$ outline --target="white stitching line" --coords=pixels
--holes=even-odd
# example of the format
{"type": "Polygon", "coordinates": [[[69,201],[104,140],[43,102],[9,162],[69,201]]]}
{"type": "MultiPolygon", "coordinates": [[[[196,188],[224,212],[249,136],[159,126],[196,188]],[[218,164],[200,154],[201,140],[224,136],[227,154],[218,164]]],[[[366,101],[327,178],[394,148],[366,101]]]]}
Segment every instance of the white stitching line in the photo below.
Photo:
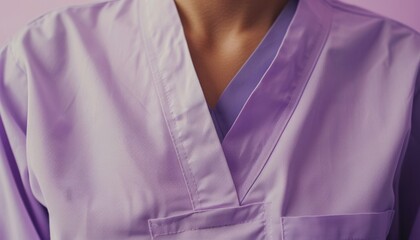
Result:
{"type": "MultiPolygon", "coordinates": [[[[144,45],[146,46],[145,51],[146,55],[146,59],[149,65],[149,69],[150,69],[154,77],[153,83],[157,91],[157,94],[160,100],[160,104],[162,109],[164,113],[166,112],[164,107],[162,103],[163,99],[160,93],[159,89],[160,89],[156,81],[161,80],[167,79],[163,77],[158,69],[155,68],[151,61],[152,56],[153,54],[149,52],[149,46],[148,42],[145,38],[144,34],[147,30],[142,23],[139,14],[139,5],[136,10],[137,10],[137,19],[141,26],[140,27],[139,35],[143,40],[144,45]]],[[[192,193],[191,185],[189,179],[190,178],[185,171],[185,169],[178,147],[179,145],[177,140],[174,136],[172,132],[172,128],[166,115],[167,114],[163,114],[170,135],[177,155],[177,159],[181,169],[181,172],[188,188],[190,201],[193,209],[197,209],[196,208],[194,197],[192,193]]],[[[198,193],[197,186],[195,180],[193,181],[196,195],[197,196],[198,206],[200,205],[200,199],[198,193]]],[[[190,169],[187,169],[189,174],[190,174],[194,180],[194,177],[192,174],[190,169]]],[[[166,90],[165,89],[164,94],[167,98],[166,90]]],[[[168,108],[169,106],[169,102],[164,102],[167,103],[168,108]]],[[[169,110],[172,115],[172,112],[169,108],[169,110]]],[[[150,32],[147,33],[150,35],[150,32]]],[[[189,168],[189,165],[186,166],[189,168]]],[[[154,46],[150,46],[151,48],[154,46]]],[[[188,165],[188,160],[187,163],[188,165]]]]}
{"type": "Polygon", "coordinates": [[[156,238],[154,237],[155,235],[153,231],[152,223],[149,219],[148,222],[148,227],[152,240],[156,238]]]}
{"type": "Polygon", "coordinates": [[[254,219],[252,220],[244,221],[230,224],[220,225],[211,226],[207,227],[191,228],[184,229],[177,231],[161,233],[157,233],[153,235],[156,236],[162,236],[175,234],[184,232],[188,231],[192,231],[210,229],[219,228],[232,226],[246,224],[258,222],[260,222],[264,223],[266,221],[259,219],[254,219]]]}
{"type": "MultiPolygon", "coordinates": [[[[296,109],[300,101],[305,90],[312,75],[319,58],[330,35],[332,25],[333,13],[330,8],[328,19],[329,18],[328,24],[327,28],[324,29],[326,32],[322,39],[318,37],[321,35],[316,36],[319,38],[316,41],[321,41],[321,45],[313,62],[311,63],[309,71],[307,71],[307,75],[306,80],[303,81],[303,86],[300,86],[300,92],[298,86],[292,95],[296,95],[296,91],[298,93],[295,101],[290,100],[286,107],[287,108],[292,106],[289,114],[282,128],[282,132],[279,136],[274,138],[277,144],[280,139],[289,122],[293,116],[296,109]]],[[[258,180],[260,175],[265,167],[275,148],[276,144],[274,144],[270,151],[267,155],[266,160],[259,170],[257,172],[256,176],[252,181],[248,176],[245,180],[245,183],[251,182],[252,183],[242,186],[250,186],[244,191],[246,191],[240,201],[241,204],[245,199],[251,190],[253,186],[258,180]]],[[[318,24],[318,28],[322,30],[322,24],[318,24]]],[[[275,127],[279,127],[278,123],[275,127]]],[[[321,34],[320,30],[318,34],[321,34]]]]}
{"type": "MultiPolygon", "coordinates": [[[[380,240],[378,237],[369,235],[371,236],[366,236],[362,238],[355,237],[345,238],[334,239],[326,238],[323,235],[323,240],[380,240]]],[[[387,223],[387,227],[378,234],[374,234],[376,235],[379,235],[385,231],[386,235],[389,230],[390,224],[390,219],[393,215],[395,211],[393,210],[389,210],[385,212],[382,212],[386,215],[387,223]]],[[[287,235],[284,226],[284,220],[288,217],[283,217],[281,218],[282,232],[282,239],[285,240],[286,240],[285,236],[287,235]]],[[[328,215],[329,216],[341,216],[339,215],[328,215]]],[[[321,216],[315,216],[315,218],[319,217],[323,217],[321,216]]],[[[350,215],[345,215],[348,216],[352,216],[350,215]]],[[[326,215],[324,215],[324,216],[328,216],[326,215]]],[[[295,217],[290,217],[293,218],[295,217]]]]}
{"type": "MultiPolygon", "coordinates": [[[[182,159],[180,159],[182,167],[183,168],[185,168],[187,172],[187,176],[186,180],[190,186],[192,181],[192,184],[194,189],[191,189],[196,193],[197,201],[196,199],[197,203],[193,205],[193,209],[196,209],[200,207],[200,199],[198,191],[198,189],[195,178],[192,172],[191,167],[188,160],[188,156],[179,137],[178,137],[171,131],[169,131],[171,135],[175,142],[177,155],[182,159]]],[[[174,126],[173,131],[179,133],[179,128],[174,117],[173,104],[170,104],[169,101],[170,97],[169,96],[169,90],[167,89],[165,84],[163,84],[164,92],[168,104],[168,108],[172,118],[173,126],[174,126]]],[[[161,77],[162,80],[167,78],[165,78],[161,77]]],[[[194,199],[193,197],[193,201],[194,203],[194,199]]]]}
{"type": "MultiPolygon", "coordinates": [[[[244,221],[228,223],[229,224],[215,225],[202,227],[190,228],[180,230],[171,232],[157,233],[153,233],[152,229],[151,232],[155,237],[168,235],[180,233],[188,231],[202,230],[209,229],[224,227],[238,225],[259,222],[263,223],[264,228],[264,232],[267,234],[265,227],[266,225],[266,203],[265,203],[260,205],[261,206],[256,205],[250,206],[253,207],[257,207],[256,212],[252,218],[244,221]]],[[[170,222],[158,223],[154,223],[153,221],[149,220],[149,227],[152,228],[171,225],[172,224],[178,222],[175,220],[170,222]]]]}
{"type": "Polygon", "coordinates": [[[285,218],[281,217],[281,224],[282,232],[281,230],[282,240],[286,240],[285,236],[285,232],[286,232],[284,225],[285,227],[284,223],[284,219],[285,218]]]}
{"type": "MultiPolygon", "coordinates": [[[[185,162],[187,172],[188,170],[189,177],[186,181],[192,181],[196,195],[197,200],[197,206],[193,205],[194,209],[199,209],[201,205],[201,201],[199,192],[198,191],[198,187],[195,175],[193,173],[189,160],[189,156],[185,148],[180,139],[181,138],[176,138],[176,139],[178,143],[180,155],[182,152],[184,161],[181,162],[183,163],[185,162]]],[[[167,6],[172,9],[176,7],[173,2],[171,2],[167,3],[171,5],[172,6],[167,6]]],[[[168,100],[169,98],[169,92],[167,89],[166,93],[168,100]]],[[[176,20],[174,21],[178,21],[180,24],[179,19],[177,15],[175,16],[176,20]]],[[[174,116],[172,109],[171,112],[172,116],[174,116]]],[[[184,45],[184,49],[189,47],[184,45]]],[[[182,132],[178,130],[177,132],[179,133],[182,132]]],[[[176,129],[179,129],[178,126],[176,129]]],[[[182,34],[182,30],[181,28],[181,32],[182,34]]],[[[176,123],[175,126],[177,126],[176,123]]],[[[182,41],[181,44],[183,43],[182,41]]]]}
{"type": "MultiPolygon", "coordinates": [[[[189,162],[187,153],[183,144],[179,137],[178,137],[173,133],[172,135],[177,147],[177,151],[182,158],[180,159],[182,167],[186,169],[188,175],[186,181],[189,181],[188,185],[191,185],[191,181],[192,179],[193,189],[196,194],[197,200],[197,204],[192,206],[196,209],[199,208],[201,204],[200,201],[200,196],[199,196],[197,184],[189,162]]],[[[168,108],[171,115],[174,128],[174,132],[177,131],[175,132],[180,133],[179,129],[180,129],[175,120],[175,115],[173,109],[173,104],[170,104],[170,98],[169,89],[166,88],[167,84],[163,84],[165,92],[164,91],[168,105],[168,108]]],[[[156,69],[157,73],[158,73],[162,80],[168,79],[161,74],[160,73],[160,69],[156,69]]],[[[194,199],[193,197],[193,201],[194,203],[194,199]]]]}
{"type": "Polygon", "coordinates": [[[268,221],[268,215],[270,214],[267,214],[265,206],[267,205],[264,205],[262,209],[263,221],[263,226],[264,232],[266,237],[264,237],[268,240],[271,240],[271,232],[269,227],[270,223],[270,221],[268,221]]]}

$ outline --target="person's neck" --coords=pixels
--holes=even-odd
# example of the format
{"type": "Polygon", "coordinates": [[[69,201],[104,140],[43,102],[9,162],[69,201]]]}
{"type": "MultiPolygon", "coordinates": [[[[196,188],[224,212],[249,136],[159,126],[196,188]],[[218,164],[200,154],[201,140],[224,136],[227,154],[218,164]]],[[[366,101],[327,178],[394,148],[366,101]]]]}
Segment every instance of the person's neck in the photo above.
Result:
{"type": "Polygon", "coordinates": [[[222,38],[229,35],[243,33],[251,33],[256,29],[265,29],[267,31],[286,4],[288,0],[170,0],[175,2],[185,30],[189,34],[193,33],[196,38],[210,39],[217,38],[222,38]]]}

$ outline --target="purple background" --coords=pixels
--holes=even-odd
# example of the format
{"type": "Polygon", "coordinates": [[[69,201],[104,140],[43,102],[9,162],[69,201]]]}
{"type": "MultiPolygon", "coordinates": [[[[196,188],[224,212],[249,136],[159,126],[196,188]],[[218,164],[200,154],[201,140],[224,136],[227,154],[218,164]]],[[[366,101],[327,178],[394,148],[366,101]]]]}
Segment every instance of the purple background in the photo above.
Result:
{"type": "MultiPolygon", "coordinates": [[[[81,4],[91,2],[99,2],[96,0],[1,0],[0,7],[0,44],[4,43],[13,34],[26,23],[48,11],[64,7],[68,5],[81,4]]],[[[420,0],[341,0],[343,1],[356,4],[370,9],[374,11],[398,20],[420,31],[420,17],[419,13],[420,7],[420,0]]]]}

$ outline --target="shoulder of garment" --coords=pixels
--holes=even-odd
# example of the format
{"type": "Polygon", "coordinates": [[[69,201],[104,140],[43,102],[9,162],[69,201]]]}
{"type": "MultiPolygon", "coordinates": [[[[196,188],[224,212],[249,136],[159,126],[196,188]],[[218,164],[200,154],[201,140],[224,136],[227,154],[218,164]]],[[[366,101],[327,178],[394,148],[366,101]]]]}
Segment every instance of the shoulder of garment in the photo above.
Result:
{"type": "MultiPolygon", "coordinates": [[[[123,23],[137,25],[137,20],[142,21],[148,20],[138,15],[138,9],[143,7],[142,4],[146,4],[147,0],[102,0],[94,2],[79,4],[68,5],[64,7],[54,9],[43,13],[28,22],[17,31],[6,41],[6,45],[12,42],[16,42],[23,41],[23,38],[29,34],[35,33],[39,35],[43,35],[45,42],[59,37],[69,31],[76,31],[85,34],[84,27],[93,31],[95,27],[100,28],[98,25],[106,19],[108,23],[122,16],[127,19],[123,23]]],[[[420,32],[409,26],[397,20],[365,8],[338,0],[314,0],[323,2],[331,7],[333,14],[333,24],[342,27],[351,23],[349,20],[356,19],[362,21],[377,21],[382,24],[383,28],[387,28],[395,34],[401,34],[414,39],[416,46],[420,50],[420,32]]],[[[36,40],[42,40],[41,37],[36,40]]],[[[95,34],[94,30],[91,34],[95,34]]]]}
{"type": "MultiPolygon", "coordinates": [[[[359,27],[363,25],[371,25],[368,28],[375,30],[374,33],[370,33],[370,38],[376,37],[377,42],[381,41],[385,43],[387,49],[404,54],[403,48],[407,49],[411,52],[413,57],[412,62],[414,66],[417,66],[417,78],[416,85],[414,89],[414,93],[420,93],[420,32],[412,27],[398,20],[385,15],[363,7],[339,0],[319,0],[330,6],[332,9],[333,17],[332,22],[336,29],[344,29],[342,31],[346,31],[346,27],[359,27]]],[[[404,58],[407,56],[401,56],[404,58]]]]}
{"type": "Polygon", "coordinates": [[[383,21],[384,24],[388,24],[393,26],[393,27],[414,35],[417,35],[418,39],[420,36],[420,32],[408,25],[396,19],[392,18],[380,13],[370,9],[365,8],[361,6],[353,4],[339,0],[319,0],[323,1],[332,7],[337,14],[344,13],[349,15],[353,15],[353,17],[361,17],[379,20],[383,21]]]}

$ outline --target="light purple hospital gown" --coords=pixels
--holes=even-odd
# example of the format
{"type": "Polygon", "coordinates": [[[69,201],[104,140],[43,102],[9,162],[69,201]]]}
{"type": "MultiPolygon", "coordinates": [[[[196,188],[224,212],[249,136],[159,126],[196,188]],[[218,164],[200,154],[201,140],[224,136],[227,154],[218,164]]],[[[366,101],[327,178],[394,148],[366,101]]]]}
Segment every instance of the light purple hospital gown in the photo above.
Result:
{"type": "Polygon", "coordinates": [[[334,0],[290,0],[257,48],[227,86],[214,109],[209,109],[197,77],[174,0],[114,0],[67,7],[48,12],[30,22],[7,41],[0,49],[0,240],[74,240],[385,240],[420,240],[420,34],[400,23],[364,9],[334,0]]]}

